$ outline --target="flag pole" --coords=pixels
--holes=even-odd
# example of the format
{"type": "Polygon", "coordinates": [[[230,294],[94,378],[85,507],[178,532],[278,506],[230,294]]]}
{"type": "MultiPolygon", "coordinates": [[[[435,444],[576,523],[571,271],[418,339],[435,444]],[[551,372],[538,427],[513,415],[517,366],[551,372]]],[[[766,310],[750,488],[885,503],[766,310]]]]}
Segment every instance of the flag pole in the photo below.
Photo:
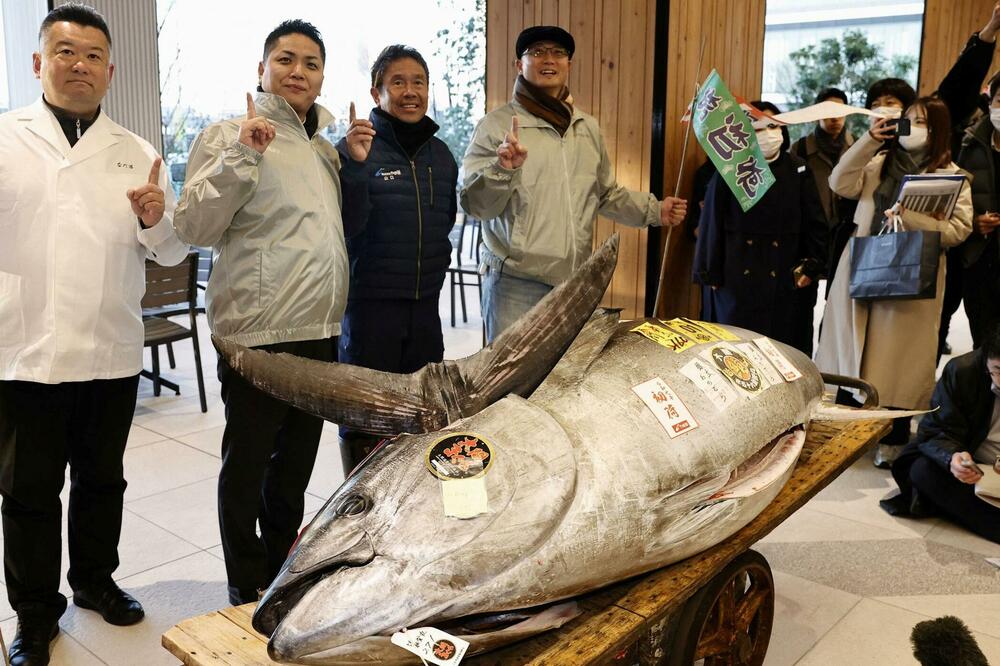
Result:
{"type": "MultiPolygon", "coordinates": [[[[703,35],[700,47],[699,58],[696,73],[695,90],[690,104],[691,116],[688,121],[682,146],[682,152],[678,170],[678,174],[673,194],[674,198],[678,196],[681,184],[689,139],[693,122],[694,107],[701,87],[699,82],[707,36],[703,35]]],[[[661,266],[654,304],[654,316],[658,316],[661,310],[661,301],[668,265],[667,260],[672,232],[674,227],[669,226],[661,259],[661,266]]]]}

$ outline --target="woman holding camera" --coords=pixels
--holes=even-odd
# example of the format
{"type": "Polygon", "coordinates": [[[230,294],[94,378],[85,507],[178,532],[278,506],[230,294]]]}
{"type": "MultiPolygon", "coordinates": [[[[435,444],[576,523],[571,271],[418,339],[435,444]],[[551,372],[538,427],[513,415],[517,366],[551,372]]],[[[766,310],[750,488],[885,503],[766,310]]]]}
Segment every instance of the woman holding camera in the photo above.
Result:
{"type": "MultiPolygon", "coordinates": [[[[940,257],[935,298],[928,299],[859,301],[850,297],[850,252],[842,254],[826,304],[823,328],[815,360],[822,371],[863,378],[877,387],[881,404],[901,409],[927,409],[935,381],[935,364],[938,333],[945,281],[945,260],[940,257]]],[[[830,176],[830,187],[841,196],[860,200],[855,215],[856,237],[879,234],[887,210],[894,205],[904,175],[927,173],[956,173],[960,171],[950,158],[950,117],[946,105],[937,98],[921,97],[906,109],[902,117],[910,122],[909,134],[896,136],[897,120],[882,118],[844,154],[830,176]]],[[[940,231],[941,249],[959,245],[972,230],[972,210],[970,190],[967,182],[949,219],[902,209],[901,214],[904,230],[940,231]]],[[[909,438],[910,419],[896,419],[892,432],[881,441],[875,465],[887,468],[909,438]]]]}

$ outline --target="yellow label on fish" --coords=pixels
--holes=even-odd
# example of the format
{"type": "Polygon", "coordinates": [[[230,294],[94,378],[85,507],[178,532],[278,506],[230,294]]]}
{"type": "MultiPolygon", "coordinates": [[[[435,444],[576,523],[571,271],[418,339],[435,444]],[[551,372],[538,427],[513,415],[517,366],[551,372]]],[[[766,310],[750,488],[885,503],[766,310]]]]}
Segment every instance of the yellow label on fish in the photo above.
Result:
{"type": "Polygon", "coordinates": [[[737,341],[742,339],[721,326],[713,323],[696,320],[690,320],[686,318],[681,318],[681,320],[688,323],[699,327],[705,330],[709,333],[724,341],[737,341]]]}
{"type": "Polygon", "coordinates": [[[672,330],[688,337],[698,344],[722,341],[721,339],[702,327],[688,320],[681,318],[676,318],[662,323],[672,330]]]}
{"type": "Polygon", "coordinates": [[[631,330],[677,353],[679,353],[691,347],[695,346],[696,342],[687,336],[669,328],[653,324],[649,322],[644,322],[631,330]]]}

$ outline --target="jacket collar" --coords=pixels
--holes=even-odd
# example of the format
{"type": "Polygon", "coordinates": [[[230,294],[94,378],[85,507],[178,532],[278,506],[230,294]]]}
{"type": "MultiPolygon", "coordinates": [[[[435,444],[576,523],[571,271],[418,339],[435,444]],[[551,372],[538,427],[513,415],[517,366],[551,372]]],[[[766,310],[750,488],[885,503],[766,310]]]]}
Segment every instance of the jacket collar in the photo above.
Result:
{"type": "MultiPolygon", "coordinates": [[[[805,151],[808,157],[818,153],[824,157],[826,156],[819,152],[818,142],[814,132],[805,136],[805,151]]],[[[844,146],[841,152],[841,156],[848,150],[855,140],[852,134],[844,129],[844,146]]]]}
{"type": "Polygon", "coordinates": [[[19,120],[25,122],[28,130],[51,145],[57,152],[72,163],[78,163],[88,158],[121,140],[126,131],[110,119],[102,109],[91,126],[82,136],[75,146],[71,148],[54,114],[39,97],[36,102],[22,109],[18,116],[19,120]]]}
{"type": "Polygon", "coordinates": [[[988,148],[992,148],[992,137],[994,130],[992,123],[989,116],[985,115],[974,125],[966,129],[963,144],[967,144],[974,140],[979,142],[988,148]]]}
{"type": "MultiPolygon", "coordinates": [[[[305,139],[310,140],[303,124],[296,113],[284,98],[279,95],[265,92],[256,92],[255,103],[258,110],[258,114],[264,116],[270,120],[293,128],[305,139]]],[[[332,114],[318,103],[314,103],[314,107],[317,114],[318,123],[315,137],[324,128],[335,122],[332,114]]]]}

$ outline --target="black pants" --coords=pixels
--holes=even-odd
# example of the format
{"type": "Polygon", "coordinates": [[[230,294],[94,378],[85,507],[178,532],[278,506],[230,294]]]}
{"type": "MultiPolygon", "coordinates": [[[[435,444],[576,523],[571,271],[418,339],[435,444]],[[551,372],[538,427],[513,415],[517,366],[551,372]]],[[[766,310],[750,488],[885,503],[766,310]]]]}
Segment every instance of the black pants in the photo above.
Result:
{"type": "Polygon", "coordinates": [[[818,281],[814,280],[809,286],[796,289],[794,293],[795,303],[795,312],[793,319],[792,345],[811,358],[813,354],[814,320],[814,313],[818,295],[818,281]]]}
{"type": "Polygon", "coordinates": [[[920,494],[921,498],[951,521],[990,541],[1000,544],[1000,509],[975,496],[974,486],[960,482],[951,473],[927,457],[922,455],[915,459],[909,469],[909,481],[920,494]]]}
{"type": "Polygon", "coordinates": [[[963,296],[974,348],[980,347],[988,335],[1000,322],[1000,258],[994,256],[996,246],[991,243],[978,261],[964,271],[963,296]]]}
{"type": "MultiPolygon", "coordinates": [[[[340,362],[389,372],[411,373],[432,362],[440,362],[443,358],[444,347],[437,299],[411,300],[381,300],[355,299],[349,301],[343,322],[340,340],[340,362]]],[[[380,437],[341,427],[341,453],[345,474],[349,474],[380,441],[380,437]]]]}
{"type": "Polygon", "coordinates": [[[74,590],[109,582],[119,563],[117,550],[121,529],[125,481],[123,475],[123,456],[135,407],[138,375],[119,379],[47,384],[18,381],[0,381],[0,486],[4,540],[4,566],[9,602],[17,613],[40,612],[58,617],[66,609],[66,598],[59,593],[61,548],[61,503],[59,498],[65,479],[66,464],[70,464],[70,488],[68,510],[69,583],[74,590]]]}
{"type": "Polygon", "coordinates": [[[959,248],[951,248],[946,253],[946,279],[939,330],[939,337],[936,360],[940,361],[949,331],[951,318],[960,306],[963,298],[963,268],[959,248]]]}
{"type": "MultiPolygon", "coordinates": [[[[323,421],[272,397],[249,384],[220,357],[217,368],[227,421],[222,442],[222,461],[218,489],[218,512],[231,601],[235,604],[256,600],[256,591],[267,587],[278,572],[296,538],[304,513],[304,496],[315,462],[323,421]]],[[[321,361],[335,361],[336,340],[325,339],[275,344],[256,348],[271,352],[282,352],[321,361]]]]}

